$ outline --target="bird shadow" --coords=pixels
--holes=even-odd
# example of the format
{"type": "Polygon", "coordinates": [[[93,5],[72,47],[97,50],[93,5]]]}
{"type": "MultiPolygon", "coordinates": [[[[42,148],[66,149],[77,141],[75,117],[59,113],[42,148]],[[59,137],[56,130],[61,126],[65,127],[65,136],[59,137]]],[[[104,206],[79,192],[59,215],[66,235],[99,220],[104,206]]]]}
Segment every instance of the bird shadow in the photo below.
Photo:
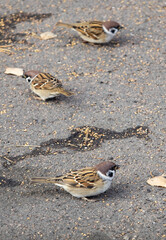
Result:
{"type": "Polygon", "coordinates": [[[72,102],[72,98],[75,94],[75,92],[72,97],[65,97],[67,96],[62,95],[56,96],[52,98],[46,99],[45,101],[40,98],[39,96],[35,95],[32,94],[34,93],[28,92],[27,94],[26,92],[27,99],[28,97],[30,101],[35,101],[43,103],[43,102],[45,103],[49,103],[60,104],[61,102],[65,102],[65,101],[69,103],[70,102],[72,102]]]}
{"type": "Polygon", "coordinates": [[[59,188],[54,185],[56,184],[50,184],[50,186],[46,185],[41,185],[37,184],[39,185],[34,185],[33,183],[29,183],[28,185],[29,187],[29,191],[23,193],[24,196],[31,195],[29,196],[34,196],[43,197],[43,198],[47,196],[48,198],[48,196],[52,197],[59,198],[60,194],[62,195],[64,192],[65,194],[64,190],[59,188]]]}
{"type": "Polygon", "coordinates": [[[122,47],[128,45],[135,45],[139,44],[140,40],[141,42],[141,37],[140,39],[138,38],[136,39],[132,36],[122,35],[124,36],[116,37],[111,41],[108,43],[101,44],[87,43],[84,42],[83,44],[89,44],[94,47],[100,48],[107,47],[113,48],[122,47]]]}
{"type": "Polygon", "coordinates": [[[125,184],[117,185],[119,184],[117,184],[113,186],[108,190],[104,193],[101,194],[97,196],[94,196],[87,199],[92,200],[99,202],[97,201],[103,201],[103,199],[106,201],[111,199],[111,200],[119,198],[122,199],[127,195],[125,194],[129,194],[130,193],[129,186],[127,183],[125,184]]]}
{"type": "Polygon", "coordinates": [[[96,231],[97,232],[89,233],[88,233],[86,238],[89,240],[110,240],[112,239],[107,236],[109,235],[106,235],[106,234],[102,232],[96,231]]]}
{"type": "Polygon", "coordinates": [[[135,39],[134,36],[130,36],[124,35],[119,37],[117,36],[111,41],[108,43],[93,43],[86,41],[85,41],[78,36],[76,35],[77,36],[70,37],[67,42],[65,41],[63,45],[59,46],[60,47],[69,47],[71,45],[72,47],[73,43],[75,45],[83,44],[81,45],[86,46],[97,48],[109,47],[114,48],[115,48],[131,44],[134,45],[134,44],[138,44],[138,42],[142,40],[141,39],[139,40],[139,38],[135,39]]]}
{"type": "MultiPolygon", "coordinates": [[[[29,182],[29,191],[23,193],[24,196],[37,196],[42,198],[49,197],[54,197],[55,199],[59,199],[59,197],[63,197],[65,198],[67,197],[77,201],[86,201],[83,199],[74,197],[61,188],[56,187],[54,184],[46,185],[41,184],[43,185],[36,184],[38,185],[29,182]]],[[[118,198],[123,199],[125,196],[130,194],[129,185],[127,184],[123,184],[119,185],[114,185],[114,187],[112,187],[105,193],[101,194],[97,196],[88,197],[87,199],[87,203],[90,202],[98,202],[103,201],[103,198],[106,201],[112,199],[110,200],[114,200],[118,198]]]]}
{"type": "Polygon", "coordinates": [[[129,185],[128,183],[123,183],[125,184],[117,184],[113,186],[107,191],[105,195],[105,199],[116,199],[117,197],[120,198],[124,198],[125,196],[130,194],[130,190],[129,185]]]}

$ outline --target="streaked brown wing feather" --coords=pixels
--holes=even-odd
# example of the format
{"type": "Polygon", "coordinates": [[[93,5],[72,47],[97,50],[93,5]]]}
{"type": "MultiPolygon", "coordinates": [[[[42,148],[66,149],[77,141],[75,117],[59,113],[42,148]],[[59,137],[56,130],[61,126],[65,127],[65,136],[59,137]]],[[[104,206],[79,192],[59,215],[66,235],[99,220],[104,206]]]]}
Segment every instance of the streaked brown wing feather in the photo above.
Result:
{"type": "Polygon", "coordinates": [[[62,87],[62,83],[57,79],[50,74],[48,73],[41,73],[39,74],[33,79],[32,83],[35,89],[42,90],[51,90],[55,88],[60,88],[62,87]]]}
{"type": "Polygon", "coordinates": [[[72,185],[72,186],[80,188],[80,187],[85,188],[94,188],[95,186],[94,182],[100,180],[100,179],[97,173],[94,169],[90,168],[86,168],[78,171],[72,171],[65,176],[63,178],[63,182],[66,184],[72,185]]]}
{"type": "Polygon", "coordinates": [[[94,29],[90,28],[92,29],[87,29],[86,33],[87,31],[87,36],[88,36],[94,39],[95,40],[99,39],[102,34],[103,34],[103,30],[99,29],[94,29]]]}
{"type": "Polygon", "coordinates": [[[92,22],[87,22],[80,24],[82,25],[78,24],[73,25],[73,28],[79,32],[80,33],[88,37],[92,38],[96,40],[100,37],[101,34],[103,34],[102,22],[98,21],[90,21],[92,22]]]}

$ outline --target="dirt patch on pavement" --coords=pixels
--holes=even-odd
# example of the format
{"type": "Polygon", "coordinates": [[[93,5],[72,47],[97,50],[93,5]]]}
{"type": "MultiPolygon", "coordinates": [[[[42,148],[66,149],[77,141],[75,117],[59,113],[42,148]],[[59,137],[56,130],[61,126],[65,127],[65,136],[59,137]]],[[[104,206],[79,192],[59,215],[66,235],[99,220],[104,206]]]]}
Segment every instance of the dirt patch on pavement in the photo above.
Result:
{"type": "Polygon", "coordinates": [[[14,42],[21,43],[26,43],[26,40],[21,39],[26,36],[26,33],[13,33],[12,30],[15,29],[17,24],[23,22],[27,21],[31,22],[36,20],[38,21],[42,21],[47,18],[51,17],[52,14],[50,13],[44,13],[42,14],[34,13],[18,12],[13,14],[2,16],[0,16],[0,44],[10,44],[14,42]]]}
{"type": "Polygon", "coordinates": [[[101,146],[102,142],[104,142],[104,140],[121,139],[127,138],[135,136],[135,137],[148,139],[148,135],[149,131],[148,127],[144,126],[138,126],[134,128],[127,128],[127,129],[122,131],[122,132],[111,131],[110,129],[106,129],[88,126],[82,126],[84,127],[79,127],[72,130],[71,134],[68,138],[64,139],[51,139],[48,141],[42,142],[39,147],[34,148],[31,152],[16,156],[10,156],[6,155],[1,157],[4,161],[3,166],[6,167],[11,166],[9,165],[14,165],[18,162],[30,157],[34,156],[43,155],[53,154],[56,148],[57,149],[67,147],[67,148],[71,148],[75,150],[80,151],[92,150],[101,146]]]}

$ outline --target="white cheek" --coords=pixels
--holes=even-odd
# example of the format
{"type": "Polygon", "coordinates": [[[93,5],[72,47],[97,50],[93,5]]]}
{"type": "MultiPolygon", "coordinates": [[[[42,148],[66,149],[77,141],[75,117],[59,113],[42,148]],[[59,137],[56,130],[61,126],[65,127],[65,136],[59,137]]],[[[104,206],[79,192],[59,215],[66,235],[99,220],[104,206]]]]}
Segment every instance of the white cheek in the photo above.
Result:
{"type": "Polygon", "coordinates": [[[114,172],[112,177],[107,176],[103,174],[99,171],[97,171],[98,175],[104,180],[107,180],[112,181],[115,175],[115,174],[114,172]]]}
{"type": "Polygon", "coordinates": [[[109,31],[103,26],[103,29],[106,34],[107,34],[106,41],[107,42],[111,41],[112,39],[116,34],[118,30],[116,28],[114,33],[113,33],[109,31]]]}
{"type": "Polygon", "coordinates": [[[104,27],[106,26],[103,26],[103,28],[104,32],[112,36],[113,37],[116,33],[116,31],[113,33],[109,31],[104,27]]]}

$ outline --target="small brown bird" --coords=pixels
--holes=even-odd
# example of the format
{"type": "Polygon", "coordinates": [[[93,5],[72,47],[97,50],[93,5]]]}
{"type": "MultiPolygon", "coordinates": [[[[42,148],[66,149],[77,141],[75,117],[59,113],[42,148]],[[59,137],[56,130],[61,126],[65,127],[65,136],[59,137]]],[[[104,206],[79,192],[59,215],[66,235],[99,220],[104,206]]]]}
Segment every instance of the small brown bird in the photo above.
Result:
{"type": "Polygon", "coordinates": [[[61,82],[50,74],[41,72],[39,71],[32,70],[25,72],[23,76],[30,84],[30,86],[31,90],[43,100],[45,101],[46,100],[50,98],[53,98],[61,94],[67,96],[67,97],[73,95],[73,93],[69,91],[64,89],[61,82]]]}
{"type": "Polygon", "coordinates": [[[104,22],[100,21],[90,21],[88,22],[83,22],[71,24],[59,22],[55,25],[55,27],[57,26],[71,28],[76,31],[77,31],[80,36],[84,41],[93,43],[97,43],[101,44],[102,43],[109,43],[119,30],[123,28],[120,24],[114,21],[108,21],[104,22]]]}
{"type": "Polygon", "coordinates": [[[89,167],[78,170],[74,170],[70,172],[65,175],[58,176],[54,178],[50,178],[40,177],[33,178],[30,180],[34,183],[53,183],[58,186],[61,187],[68,192],[73,196],[79,198],[83,198],[87,200],[86,197],[94,196],[102,193],[109,189],[110,186],[115,175],[116,171],[119,167],[120,166],[110,161],[105,161],[93,167],[89,167]]]}

